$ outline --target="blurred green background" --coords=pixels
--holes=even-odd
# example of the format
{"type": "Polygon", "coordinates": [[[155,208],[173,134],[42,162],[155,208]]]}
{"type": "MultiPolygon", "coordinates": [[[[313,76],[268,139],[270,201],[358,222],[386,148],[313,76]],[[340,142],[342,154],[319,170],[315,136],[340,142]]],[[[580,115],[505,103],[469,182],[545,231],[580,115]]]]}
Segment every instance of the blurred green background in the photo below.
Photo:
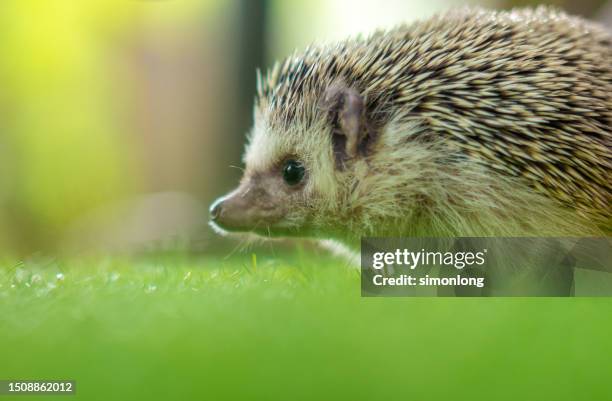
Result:
{"type": "MultiPolygon", "coordinates": [[[[532,4],[528,1],[489,0],[460,2],[447,0],[353,2],[348,0],[323,1],[240,0],[228,1],[200,0],[133,1],[119,0],[4,0],[0,6],[0,248],[4,254],[26,255],[36,251],[53,252],[132,250],[155,244],[187,243],[190,248],[207,249],[215,237],[206,225],[209,201],[234,186],[239,176],[240,157],[251,118],[251,105],[255,93],[255,68],[265,69],[276,59],[310,43],[327,41],[427,16],[452,6],[479,4],[495,8],[532,4]]],[[[605,21],[612,7],[599,0],[564,1],[552,1],[572,12],[605,21]]]]}

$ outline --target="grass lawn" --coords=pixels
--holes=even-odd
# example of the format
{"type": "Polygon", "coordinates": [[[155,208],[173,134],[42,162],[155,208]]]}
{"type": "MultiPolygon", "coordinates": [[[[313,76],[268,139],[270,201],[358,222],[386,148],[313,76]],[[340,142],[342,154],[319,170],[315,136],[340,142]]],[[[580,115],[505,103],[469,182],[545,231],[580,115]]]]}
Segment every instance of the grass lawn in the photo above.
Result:
{"type": "MultiPolygon", "coordinates": [[[[360,298],[359,272],[347,267],[343,261],[316,252],[297,249],[280,255],[257,250],[255,260],[250,252],[227,257],[170,254],[137,257],[93,258],[16,262],[5,260],[0,264],[0,379],[76,379],[78,395],[64,399],[129,400],[204,400],[249,399],[274,400],[423,400],[427,399],[476,400],[612,400],[612,298],[488,299],[426,298],[360,298]]],[[[18,400],[57,398],[53,396],[18,396],[18,400]]]]}

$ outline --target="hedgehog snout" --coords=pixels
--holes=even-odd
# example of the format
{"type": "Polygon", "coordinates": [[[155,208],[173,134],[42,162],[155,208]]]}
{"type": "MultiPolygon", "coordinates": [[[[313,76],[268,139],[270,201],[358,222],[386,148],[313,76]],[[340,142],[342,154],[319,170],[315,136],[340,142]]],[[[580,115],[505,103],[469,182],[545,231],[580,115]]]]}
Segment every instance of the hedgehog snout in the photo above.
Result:
{"type": "Polygon", "coordinates": [[[279,206],[279,194],[272,193],[262,188],[260,183],[250,181],[242,184],[235,190],[224,196],[219,198],[213,202],[209,209],[210,220],[217,227],[227,231],[254,231],[260,229],[266,229],[281,220],[285,213],[285,208],[279,206]]]}
{"type": "Polygon", "coordinates": [[[219,198],[212,203],[209,209],[209,216],[211,221],[224,230],[233,231],[243,231],[249,229],[249,206],[241,192],[239,189],[219,198]]]}
{"type": "Polygon", "coordinates": [[[217,220],[221,214],[222,208],[223,198],[218,198],[218,199],[214,201],[211,205],[209,209],[209,214],[210,218],[213,222],[217,220]]]}

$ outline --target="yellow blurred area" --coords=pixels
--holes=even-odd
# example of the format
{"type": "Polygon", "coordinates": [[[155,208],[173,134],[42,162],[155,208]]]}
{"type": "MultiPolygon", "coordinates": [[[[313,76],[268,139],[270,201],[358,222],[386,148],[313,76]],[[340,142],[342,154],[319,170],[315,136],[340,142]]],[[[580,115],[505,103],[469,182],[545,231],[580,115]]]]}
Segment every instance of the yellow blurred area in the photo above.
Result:
{"type": "Polygon", "coordinates": [[[120,51],[120,43],[123,38],[148,24],[153,24],[157,30],[183,22],[212,2],[151,2],[95,0],[80,1],[68,0],[12,0],[3,2],[0,17],[0,36],[2,44],[0,67],[0,110],[2,134],[0,138],[0,224],[0,246],[17,245],[16,240],[37,240],[31,236],[52,236],[82,213],[105,202],[125,196],[137,190],[139,179],[138,154],[125,143],[127,126],[122,115],[130,112],[131,94],[124,89],[130,85],[120,73],[120,59],[114,52],[120,51]]]}

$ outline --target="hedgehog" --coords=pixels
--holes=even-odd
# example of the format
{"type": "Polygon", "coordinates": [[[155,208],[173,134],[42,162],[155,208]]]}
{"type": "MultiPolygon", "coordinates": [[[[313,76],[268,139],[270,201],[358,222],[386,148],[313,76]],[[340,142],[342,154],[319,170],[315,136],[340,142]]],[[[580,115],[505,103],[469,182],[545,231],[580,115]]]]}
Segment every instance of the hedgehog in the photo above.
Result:
{"type": "Polygon", "coordinates": [[[612,37],[603,27],[553,8],[501,10],[465,9],[441,13],[429,19],[322,46],[312,46],[275,64],[263,77],[259,72],[253,122],[244,157],[245,171],[238,188],[214,202],[210,209],[211,225],[221,233],[246,232],[265,237],[304,237],[358,251],[362,237],[587,236],[608,235],[611,230],[611,200],[612,37]]]}

